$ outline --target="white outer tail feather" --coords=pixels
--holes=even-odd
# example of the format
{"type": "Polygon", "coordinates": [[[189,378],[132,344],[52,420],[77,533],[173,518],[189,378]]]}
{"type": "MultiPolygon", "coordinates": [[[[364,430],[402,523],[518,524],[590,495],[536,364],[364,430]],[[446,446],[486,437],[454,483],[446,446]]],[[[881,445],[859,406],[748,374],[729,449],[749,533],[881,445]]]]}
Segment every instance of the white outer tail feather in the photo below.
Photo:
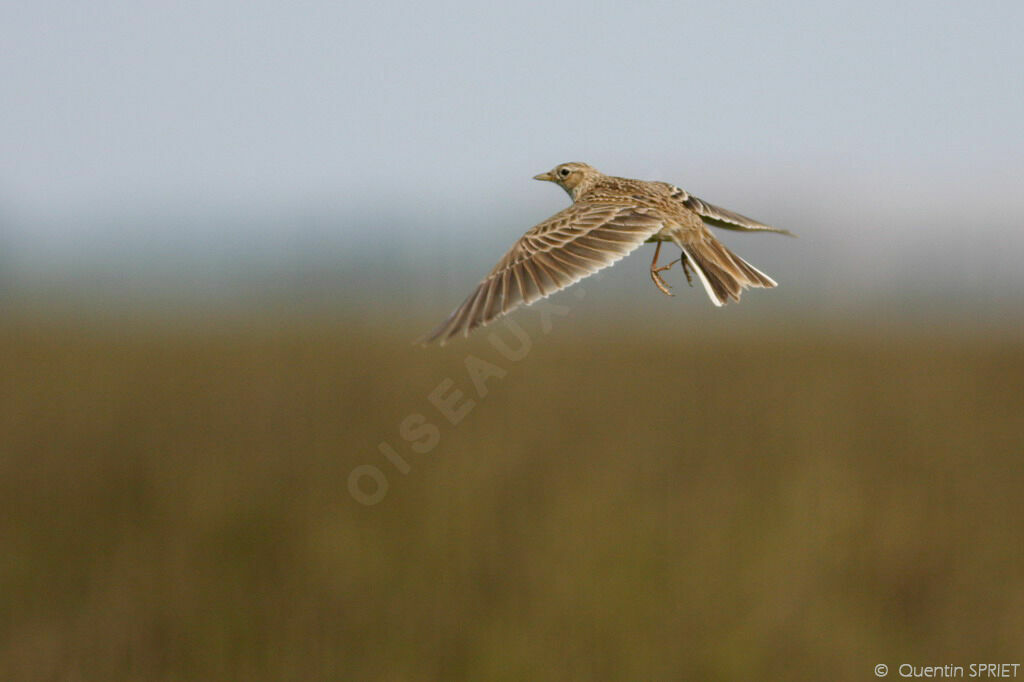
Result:
{"type": "MultiPolygon", "coordinates": [[[[720,299],[714,290],[706,275],[687,246],[678,239],[677,244],[684,253],[689,264],[695,270],[711,301],[716,307],[720,307],[729,302],[728,298],[720,299]]],[[[768,282],[770,287],[776,287],[777,283],[770,277],[728,249],[724,249],[732,259],[744,265],[760,275],[768,282]]],[[[740,290],[752,287],[762,288],[762,284],[753,282],[745,277],[736,279],[740,285],[740,290]]]]}
{"type": "Polygon", "coordinates": [[[719,300],[705,274],[686,247],[680,244],[680,247],[686,256],[687,262],[693,267],[704,287],[712,303],[717,307],[723,306],[724,302],[719,300]]]}

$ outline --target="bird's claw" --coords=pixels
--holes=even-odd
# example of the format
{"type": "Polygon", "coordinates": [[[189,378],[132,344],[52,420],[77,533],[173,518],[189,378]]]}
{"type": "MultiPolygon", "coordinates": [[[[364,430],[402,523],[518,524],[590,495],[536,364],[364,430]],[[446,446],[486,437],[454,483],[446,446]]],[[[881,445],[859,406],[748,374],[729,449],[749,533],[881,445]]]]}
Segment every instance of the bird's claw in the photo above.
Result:
{"type": "MultiPolygon", "coordinates": [[[[675,296],[668,290],[672,287],[666,283],[661,276],[660,273],[669,269],[677,262],[681,262],[681,258],[664,266],[656,267],[652,267],[650,271],[652,280],[658,289],[667,296],[675,296]]],[[[689,281],[689,276],[687,273],[687,278],[689,281]]]]}
{"type": "Polygon", "coordinates": [[[651,276],[652,280],[658,289],[667,296],[675,296],[668,290],[671,288],[662,278],[659,272],[660,268],[658,269],[651,269],[651,276]]]}

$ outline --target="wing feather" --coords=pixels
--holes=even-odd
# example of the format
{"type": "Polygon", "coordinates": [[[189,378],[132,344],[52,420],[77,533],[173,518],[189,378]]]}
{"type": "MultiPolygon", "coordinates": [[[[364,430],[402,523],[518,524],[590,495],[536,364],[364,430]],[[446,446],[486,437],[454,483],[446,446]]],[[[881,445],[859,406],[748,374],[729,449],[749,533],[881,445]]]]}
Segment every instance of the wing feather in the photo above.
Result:
{"type": "Polygon", "coordinates": [[[530,261],[536,267],[537,271],[543,275],[550,287],[550,293],[554,293],[563,288],[560,277],[557,270],[552,268],[546,263],[545,258],[542,256],[536,256],[530,261]]]}
{"type": "Polygon", "coordinates": [[[772,227],[732,211],[713,205],[676,187],[672,197],[681,201],[685,206],[699,215],[706,221],[717,227],[739,231],[746,231],[771,232],[783,234],[790,236],[796,236],[787,230],[772,227]]]}
{"type": "Polygon", "coordinates": [[[536,289],[540,293],[536,297],[524,299],[525,302],[530,302],[547,296],[555,290],[548,287],[544,277],[536,268],[536,264],[529,260],[522,261],[522,268],[516,268],[526,274],[536,289]]]}
{"type": "Polygon", "coordinates": [[[573,205],[531,229],[509,250],[492,271],[448,318],[421,341],[427,343],[439,339],[442,344],[459,333],[464,335],[523,305],[527,305],[552,294],[616,262],[640,246],[663,227],[663,220],[653,209],[617,204],[581,204],[573,205]]]}
{"type": "Polygon", "coordinates": [[[515,286],[514,291],[516,295],[507,298],[502,310],[503,314],[508,312],[515,301],[522,302],[527,298],[527,294],[524,288],[522,277],[523,277],[522,269],[516,269],[514,268],[509,270],[511,277],[515,282],[515,286]]]}
{"type": "Polygon", "coordinates": [[[572,277],[569,273],[560,263],[557,258],[552,257],[553,251],[539,252],[533,256],[533,259],[542,267],[559,289],[565,288],[569,286],[573,283],[572,277]]]}

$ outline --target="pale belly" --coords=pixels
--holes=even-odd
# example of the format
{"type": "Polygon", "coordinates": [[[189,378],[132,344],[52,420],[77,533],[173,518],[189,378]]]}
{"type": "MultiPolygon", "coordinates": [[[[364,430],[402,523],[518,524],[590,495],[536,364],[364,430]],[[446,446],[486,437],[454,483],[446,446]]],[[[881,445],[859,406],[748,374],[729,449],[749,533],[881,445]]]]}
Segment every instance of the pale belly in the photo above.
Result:
{"type": "Polygon", "coordinates": [[[702,220],[695,214],[684,214],[677,220],[672,220],[646,241],[651,242],[663,242],[667,241],[677,243],[688,242],[696,238],[706,229],[702,220]]]}
{"type": "Polygon", "coordinates": [[[662,242],[667,241],[674,241],[672,234],[677,233],[680,229],[679,225],[671,224],[662,228],[655,234],[646,240],[646,243],[662,242]]]}

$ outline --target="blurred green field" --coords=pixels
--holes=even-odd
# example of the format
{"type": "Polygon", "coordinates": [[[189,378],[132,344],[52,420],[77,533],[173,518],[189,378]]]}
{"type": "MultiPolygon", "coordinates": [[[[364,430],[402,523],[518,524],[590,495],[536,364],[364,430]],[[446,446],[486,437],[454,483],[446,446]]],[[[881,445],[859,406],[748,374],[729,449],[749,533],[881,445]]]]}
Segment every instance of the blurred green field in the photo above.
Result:
{"type": "Polygon", "coordinates": [[[376,320],[244,316],[170,323],[112,318],[100,323],[16,313],[0,324],[0,434],[0,680],[265,680],[874,679],[873,665],[1015,662],[1024,652],[1024,348],[1017,333],[773,326],[676,337],[561,324],[549,336],[524,323],[534,345],[518,363],[502,358],[484,335],[440,349],[410,346],[419,329],[376,320]],[[446,377],[477,403],[460,425],[450,425],[427,398],[446,377]],[[349,492],[348,475],[358,465],[378,466],[390,485],[379,505],[360,505],[349,492]],[[429,453],[417,453],[399,432],[401,422],[416,412],[437,428],[441,440],[429,453]],[[502,368],[479,399],[463,365],[468,353],[502,368]],[[411,467],[402,475],[377,449],[388,442],[411,467]]]}

